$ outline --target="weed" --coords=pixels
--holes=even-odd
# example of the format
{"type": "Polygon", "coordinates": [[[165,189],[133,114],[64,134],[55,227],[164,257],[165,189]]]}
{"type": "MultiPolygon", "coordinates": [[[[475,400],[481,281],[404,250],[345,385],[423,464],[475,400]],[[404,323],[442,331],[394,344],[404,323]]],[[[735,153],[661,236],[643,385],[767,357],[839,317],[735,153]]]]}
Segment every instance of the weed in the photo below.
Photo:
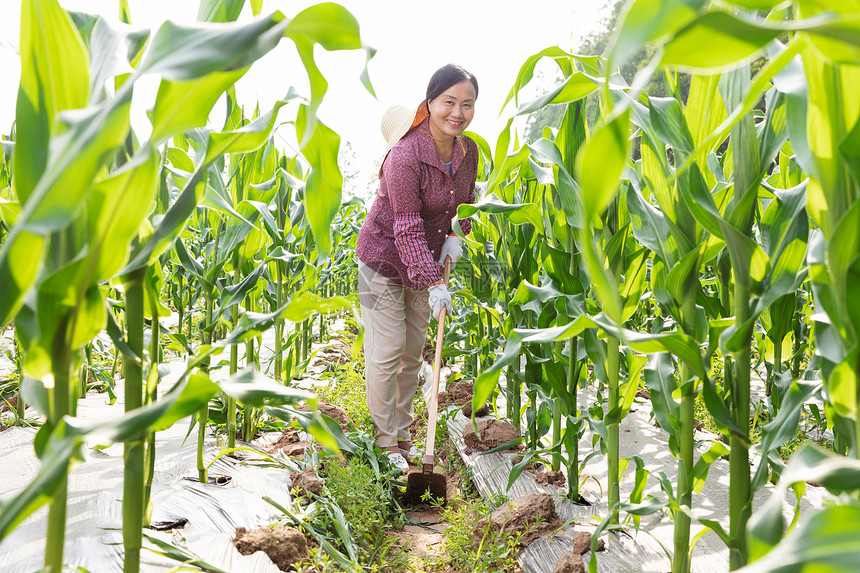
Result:
{"type": "Polygon", "coordinates": [[[333,382],[318,391],[320,399],[343,408],[349,417],[356,425],[357,430],[373,434],[374,427],[367,402],[363,363],[363,354],[361,354],[358,361],[346,365],[332,374],[333,382]]]}
{"type": "MultiPolygon", "coordinates": [[[[510,572],[521,571],[515,557],[519,551],[518,545],[523,532],[490,531],[489,525],[483,529],[479,528],[479,522],[493,512],[493,507],[481,499],[466,500],[461,497],[457,497],[450,500],[442,515],[444,521],[450,524],[444,533],[441,555],[424,563],[429,570],[453,570],[464,573],[477,573],[503,571],[510,572]]],[[[504,501],[499,498],[493,501],[504,501]]]]}
{"type": "MultiPolygon", "coordinates": [[[[386,537],[386,530],[393,527],[401,530],[405,522],[402,512],[387,490],[384,483],[388,478],[387,474],[381,474],[378,479],[375,472],[359,458],[353,457],[344,465],[333,463],[326,464],[322,473],[331,498],[342,510],[345,523],[348,524],[359,550],[359,560],[363,563],[373,564],[372,570],[382,571],[386,567],[392,567],[406,562],[406,554],[393,545],[393,539],[386,537]]],[[[331,522],[332,517],[322,512],[316,512],[314,519],[315,524],[329,530],[334,530],[338,524],[331,522]]]]}

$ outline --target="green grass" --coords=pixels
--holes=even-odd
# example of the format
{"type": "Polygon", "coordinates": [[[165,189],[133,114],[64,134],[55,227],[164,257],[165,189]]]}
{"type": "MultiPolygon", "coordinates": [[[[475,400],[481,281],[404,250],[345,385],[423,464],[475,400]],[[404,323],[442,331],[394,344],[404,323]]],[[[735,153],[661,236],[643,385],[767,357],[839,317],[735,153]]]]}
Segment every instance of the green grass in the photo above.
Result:
{"type": "MultiPolygon", "coordinates": [[[[424,559],[424,564],[429,571],[456,571],[460,573],[484,573],[504,571],[510,573],[521,571],[516,558],[519,551],[518,544],[523,532],[490,531],[489,527],[480,529],[478,523],[493,512],[493,508],[480,498],[469,500],[457,497],[450,500],[442,515],[444,521],[449,524],[443,535],[442,552],[435,558],[424,559]],[[480,536],[476,538],[476,532],[481,532],[480,536]]],[[[506,502],[505,498],[493,500],[502,503],[506,502]]]]}
{"type": "MultiPolygon", "coordinates": [[[[344,465],[334,462],[325,465],[321,473],[331,498],[341,509],[359,549],[361,562],[378,566],[393,567],[406,562],[405,554],[396,547],[386,534],[388,529],[402,529],[405,524],[405,518],[400,508],[389,494],[388,489],[383,482],[389,478],[384,475],[378,479],[371,468],[360,459],[353,457],[344,465]]],[[[318,519],[332,519],[327,515],[318,513],[318,519]]],[[[335,524],[329,523],[327,528],[332,530],[335,524]]]]}

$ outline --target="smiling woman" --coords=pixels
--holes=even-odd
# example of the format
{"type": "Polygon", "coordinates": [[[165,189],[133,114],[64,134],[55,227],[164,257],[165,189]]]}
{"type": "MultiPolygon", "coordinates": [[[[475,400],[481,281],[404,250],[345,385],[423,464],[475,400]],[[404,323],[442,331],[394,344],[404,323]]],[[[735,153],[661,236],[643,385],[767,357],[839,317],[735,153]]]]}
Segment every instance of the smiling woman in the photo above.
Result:
{"type": "MultiPolygon", "coordinates": [[[[400,106],[390,109],[383,119],[383,132],[390,147],[380,172],[379,192],[358,237],[359,285],[362,319],[365,329],[365,350],[368,402],[377,432],[377,442],[404,472],[407,468],[406,458],[415,459],[420,454],[411,444],[412,401],[418,384],[418,373],[431,310],[436,317],[443,307],[452,310],[451,298],[438,267],[449,255],[453,265],[461,255],[461,240],[452,233],[452,220],[460,203],[474,203],[478,155],[476,143],[461,135],[473,118],[478,86],[475,76],[458,66],[449,64],[436,71],[429,82],[426,95],[414,115],[400,106]]],[[[467,234],[471,229],[470,220],[462,220],[459,225],[467,234]]]]}

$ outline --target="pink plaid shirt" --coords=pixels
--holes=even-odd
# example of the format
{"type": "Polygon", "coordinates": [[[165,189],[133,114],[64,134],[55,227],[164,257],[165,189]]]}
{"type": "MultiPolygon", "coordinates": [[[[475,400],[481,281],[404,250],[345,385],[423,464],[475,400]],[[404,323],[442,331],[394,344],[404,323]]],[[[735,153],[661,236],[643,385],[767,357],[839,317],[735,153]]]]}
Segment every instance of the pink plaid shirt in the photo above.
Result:
{"type": "MultiPolygon", "coordinates": [[[[452,229],[452,222],[459,204],[475,202],[475,185],[478,163],[478,150],[474,140],[461,136],[455,139],[452,170],[452,177],[438,155],[426,120],[393,146],[383,164],[379,192],[359,232],[357,243],[357,256],[367,266],[386,277],[416,290],[423,290],[429,285],[440,281],[442,277],[438,260],[442,245],[452,229]]],[[[459,223],[464,233],[471,233],[471,219],[460,219],[459,223]]]]}

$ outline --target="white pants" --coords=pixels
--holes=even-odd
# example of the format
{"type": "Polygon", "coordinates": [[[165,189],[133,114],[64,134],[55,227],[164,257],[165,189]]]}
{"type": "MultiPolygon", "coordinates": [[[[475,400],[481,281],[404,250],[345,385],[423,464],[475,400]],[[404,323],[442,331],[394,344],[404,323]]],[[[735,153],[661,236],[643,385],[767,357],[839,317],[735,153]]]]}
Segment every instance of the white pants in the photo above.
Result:
{"type": "Polygon", "coordinates": [[[394,282],[359,262],[358,277],[361,318],[364,328],[364,345],[367,400],[371,416],[376,427],[378,446],[385,448],[396,445],[397,441],[411,441],[410,428],[413,417],[413,399],[418,386],[418,378],[430,315],[427,290],[418,291],[394,282]]]}

